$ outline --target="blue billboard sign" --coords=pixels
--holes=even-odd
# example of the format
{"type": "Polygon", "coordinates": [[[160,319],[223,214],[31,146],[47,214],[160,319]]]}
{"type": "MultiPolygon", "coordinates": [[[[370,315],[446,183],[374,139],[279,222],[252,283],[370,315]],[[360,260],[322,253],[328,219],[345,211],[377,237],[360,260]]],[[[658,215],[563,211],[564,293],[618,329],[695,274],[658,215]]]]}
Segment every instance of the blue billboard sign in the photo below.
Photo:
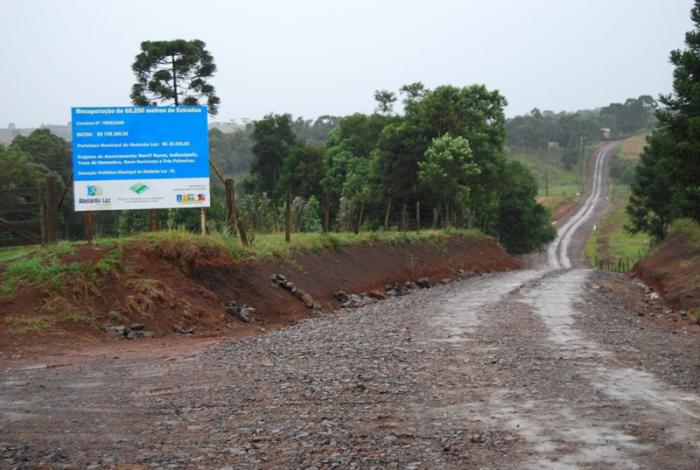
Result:
{"type": "Polygon", "coordinates": [[[205,106],[173,106],[165,107],[72,107],[72,140],[75,211],[189,207],[208,207],[210,202],[209,158],[207,110],[205,106]]]}

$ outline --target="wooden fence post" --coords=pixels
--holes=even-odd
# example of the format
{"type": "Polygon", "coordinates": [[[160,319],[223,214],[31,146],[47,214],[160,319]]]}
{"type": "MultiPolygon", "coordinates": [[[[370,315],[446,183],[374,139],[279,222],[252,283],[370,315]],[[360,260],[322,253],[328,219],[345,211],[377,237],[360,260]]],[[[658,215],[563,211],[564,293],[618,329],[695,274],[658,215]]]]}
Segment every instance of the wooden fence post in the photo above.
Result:
{"type": "Polygon", "coordinates": [[[92,211],[86,211],[84,214],[84,219],[86,234],[87,243],[91,244],[93,242],[94,236],[93,215],[92,211]]]}
{"type": "Polygon", "coordinates": [[[59,236],[59,222],[58,211],[59,201],[57,177],[54,175],[49,175],[45,180],[42,186],[40,195],[41,199],[40,205],[42,232],[42,242],[49,244],[57,243],[59,236]]]}
{"type": "Polygon", "coordinates": [[[251,245],[250,244],[246,232],[245,223],[244,219],[241,217],[237,207],[236,208],[236,214],[238,229],[241,240],[245,246],[251,245]]]}
{"type": "Polygon", "coordinates": [[[39,216],[40,230],[40,239],[42,244],[45,244],[47,236],[46,231],[46,179],[41,179],[38,184],[38,192],[39,208],[40,212],[39,216]]]}
{"type": "Polygon", "coordinates": [[[207,208],[205,207],[200,207],[200,216],[201,234],[203,235],[207,235],[207,208]]]}
{"type": "Polygon", "coordinates": [[[330,231],[330,192],[327,187],[324,191],[324,202],[323,229],[326,233],[330,231]]]}
{"type": "Polygon", "coordinates": [[[401,231],[405,231],[407,228],[407,205],[405,202],[402,206],[401,219],[401,231]]]}
{"type": "Polygon", "coordinates": [[[150,232],[154,232],[158,230],[157,213],[156,209],[150,209],[149,212],[149,230],[150,232]]]}
{"type": "Polygon", "coordinates": [[[418,233],[421,229],[420,218],[420,205],[419,201],[416,201],[416,230],[418,233]]]}
{"type": "Polygon", "coordinates": [[[390,198],[387,202],[385,215],[384,222],[384,230],[387,231],[389,227],[389,223],[391,207],[391,200],[390,198]]]}
{"type": "Polygon", "coordinates": [[[359,233],[363,220],[363,215],[365,203],[366,202],[362,201],[361,204],[358,216],[355,232],[356,234],[359,233]]]}
{"type": "Polygon", "coordinates": [[[235,198],[235,189],[234,182],[233,178],[226,178],[225,183],[226,198],[227,216],[227,224],[228,230],[230,235],[234,236],[236,234],[237,218],[237,214],[235,198]]]}
{"type": "Polygon", "coordinates": [[[70,189],[73,183],[74,175],[72,171],[71,173],[65,187],[59,202],[58,207],[59,211],[62,207],[68,192],[70,189]]]}
{"type": "Polygon", "coordinates": [[[286,220],[285,225],[285,240],[288,244],[291,239],[291,206],[292,200],[291,191],[291,187],[288,187],[287,191],[286,204],[285,216],[286,220]]]}

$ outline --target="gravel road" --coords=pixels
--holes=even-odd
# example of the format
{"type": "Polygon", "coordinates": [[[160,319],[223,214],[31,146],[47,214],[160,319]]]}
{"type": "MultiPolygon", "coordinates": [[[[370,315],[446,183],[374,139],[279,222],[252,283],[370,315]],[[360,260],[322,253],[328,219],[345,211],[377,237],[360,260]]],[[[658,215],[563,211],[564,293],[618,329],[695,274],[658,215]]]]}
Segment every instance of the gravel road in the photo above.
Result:
{"type": "Polygon", "coordinates": [[[531,269],[473,277],[360,308],[306,320],[284,330],[205,348],[190,354],[96,358],[71,361],[2,365],[0,380],[0,468],[522,468],[697,468],[700,461],[700,343],[696,335],[653,321],[657,307],[646,302],[644,288],[620,276],[579,267],[582,241],[604,204],[607,146],[598,153],[589,197],[565,224],[542,262],[531,269]]]}

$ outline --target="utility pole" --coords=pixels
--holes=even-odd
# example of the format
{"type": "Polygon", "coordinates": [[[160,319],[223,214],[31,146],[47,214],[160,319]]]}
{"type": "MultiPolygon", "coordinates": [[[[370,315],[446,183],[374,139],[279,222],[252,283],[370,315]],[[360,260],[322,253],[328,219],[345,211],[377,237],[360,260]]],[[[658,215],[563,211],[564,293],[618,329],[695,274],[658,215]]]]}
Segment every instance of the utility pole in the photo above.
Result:
{"type": "Polygon", "coordinates": [[[583,194],[585,185],[584,170],[585,166],[584,161],[584,150],[583,146],[584,138],[585,137],[581,136],[579,142],[579,149],[580,171],[580,194],[583,194]]]}
{"type": "Polygon", "coordinates": [[[285,214],[285,241],[289,244],[291,237],[291,208],[292,200],[291,185],[287,189],[286,205],[285,214]]]}
{"type": "Polygon", "coordinates": [[[548,158],[546,155],[545,160],[545,196],[549,197],[548,182],[548,158]]]}

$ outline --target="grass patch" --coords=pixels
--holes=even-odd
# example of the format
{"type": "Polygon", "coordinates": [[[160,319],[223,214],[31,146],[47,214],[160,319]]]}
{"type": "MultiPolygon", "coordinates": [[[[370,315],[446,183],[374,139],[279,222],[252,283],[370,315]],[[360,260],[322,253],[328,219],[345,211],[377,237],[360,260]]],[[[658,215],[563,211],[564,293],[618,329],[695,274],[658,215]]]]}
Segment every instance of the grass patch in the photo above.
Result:
{"type": "Polygon", "coordinates": [[[65,317],[68,321],[76,325],[78,325],[90,323],[91,317],[87,314],[83,312],[74,312],[65,317]]]}
{"type": "Polygon", "coordinates": [[[337,250],[346,246],[376,243],[385,243],[392,246],[423,241],[443,240],[451,236],[461,236],[481,239],[484,235],[476,229],[450,229],[443,230],[425,230],[418,232],[379,231],[355,233],[351,232],[331,233],[311,232],[301,233],[292,233],[290,243],[285,242],[284,233],[254,234],[252,246],[243,246],[239,240],[227,234],[216,233],[206,236],[180,231],[169,231],[150,233],[126,239],[116,239],[118,243],[122,244],[140,241],[148,245],[171,244],[179,245],[186,244],[194,244],[200,247],[209,248],[228,253],[232,260],[247,258],[262,260],[274,257],[288,260],[294,253],[319,253],[325,250],[337,250]]]}
{"type": "MultiPolygon", "coordinates": [[[[580,162],[570,169],[566,168],[562,162],[562,156],[563,150],[550,149],[538,151],[512,153],[509,158],[520,161],[528,166],[538,184],[538,203],[549,209],[552,214],[561,206],[576,203],[581,195],[581,188],[584,168],[580,162]]],[[[584,154],[589,157],[597,143],[585,145],[584,154]]]]}
{"type": "Polygon", "coordinates": [[[51,330],[51,325],[46,317],[38,317],[16,316],[14,315],[6,317],[6,321],[10,326],[12,328],[24,332],[46,332],[51,330]]]}
{"type": "Polygon", "coordinates": [[[123,249],[119,246],[109,249],[97,263],[85,262],[65,262],[61,257],[74,255],[78,244],[64,241],[54,245],[36,247],[17,254],[12,261],[8,261],[0,283],[0,297],[12,298],[19,282],[23,281],[42,290],[50,292],[59,292],[64,289],[67,276],[71,277],[73,284],[80,280],[90,283],[95,283],[103,275],[121,267],[123,256],[123,249]]]}
{"type": "Polygon", "coordinates": [[[690,219],[678,219],[671,224],[670,232],[681,232],[685,234],[689,237],[689,242],[695,247],[700,248],[700,224],[697,223],[690,219]]]}
{"type": "Polygon", "coordinates": [[[441,241],[453,236],[460,236],[480,239],[484,236],[480,231],[472,229],[449,229],[445,230],[425,230],[418,232],[403,232],[389,231],[385,232],[333,233],[292,233],[290,244],[284,241],[284,234],[271,234],[257,235],[252,247],[247,248],[247,253],[256,259],[262,260],[272,257],[287,259],[295,253],[313,252],[317,253],[329,249],[336,250],[346,246],[355,245],[384,243],[394,247],[406,244],[428,241],[441,241]]]}
{"type": "Polygon", "coordinates": [[[113,272],[122,269],[123,267],[124,254],[123,247],[119,245],[115,245],[111,247],[95,265],[95,272],[98,274],[104,274],[113,272]]]}
{"type": "Polygon", "coordinates": [[[509,158],[522,162],[530,169],[537,182],[540,196],[546,196],[548,187],[549,196],[563,195],[571,195],[579,192],[581,180],[580,168],[576,167],[568,169],[562,164],[561,159],[562,150],[548,150],[547,151],[531,152],[521,152],[512,154],[509,158]]]}
{"type": "Polygon", "coordinates": [[[646,134],[639,134],[624,140],[618,147],[621,157],[626,160],[633,162],[637,162],[646,144],[646,134]]]}
{"type": "Polygon", "coordinates": [[[609,190],[610,210],[597,226],[587,241],[585,251],[591,266],[595,266],[597,260],[603,260],[613,265],[617,265],[620,261],[630,267],[647,254],[650,248],[651,238],[646,234],[630,234],[624,227],[630,221],[625,209],[629,198],[629,187],[611,184],[609,190]]]}
{"type": "MultiPolygon", "coordinates": [[[[0,278],[0,298],[11,300],[20,282],[37,288],[44,294],[61,294],[68,284],[75,299],[88,301],[105,275],[126,270],[124,255],[135,243],[142,244],[149,250],[186,268],[197,265],[199,260],[209,255],[218,253],[228,257],[233,261],[246,258],[262,260],[274,257],[288,260],[296,253],[319,253],[325,250],[336,250],[352,245],[384,243],[392,247],[419,242],[443,242],[449,237],[468,237],[481,240],[485,235],[476,229],[458,229],[452,228],[444,230],[429,230],[406,232],[389,231],[385,232],[337,233],[293,233],[290,244],[284,241],[284,234],[256,234],[252,246],[243,246],[239,240],[223,232],[205,236],[183,231],[171,231],[151,232],[130,237],[102,239],[94,244],[104,252],[97,262],[83,261],[66,262],[64,256],[73,255],[82,243],[63,242],[53,246],[27,248],[5,253],[6,267],[0,278]]],[[[147,290],[150,285],[136,286],[141,290],[147,290]]]]}
{"type": "Polygon", "coordinates": [[[24,246],[22,247],[0,248],[0,264],[4,264],[26,256],[36,251],[39,248],[35,246],[24,246]]]}

